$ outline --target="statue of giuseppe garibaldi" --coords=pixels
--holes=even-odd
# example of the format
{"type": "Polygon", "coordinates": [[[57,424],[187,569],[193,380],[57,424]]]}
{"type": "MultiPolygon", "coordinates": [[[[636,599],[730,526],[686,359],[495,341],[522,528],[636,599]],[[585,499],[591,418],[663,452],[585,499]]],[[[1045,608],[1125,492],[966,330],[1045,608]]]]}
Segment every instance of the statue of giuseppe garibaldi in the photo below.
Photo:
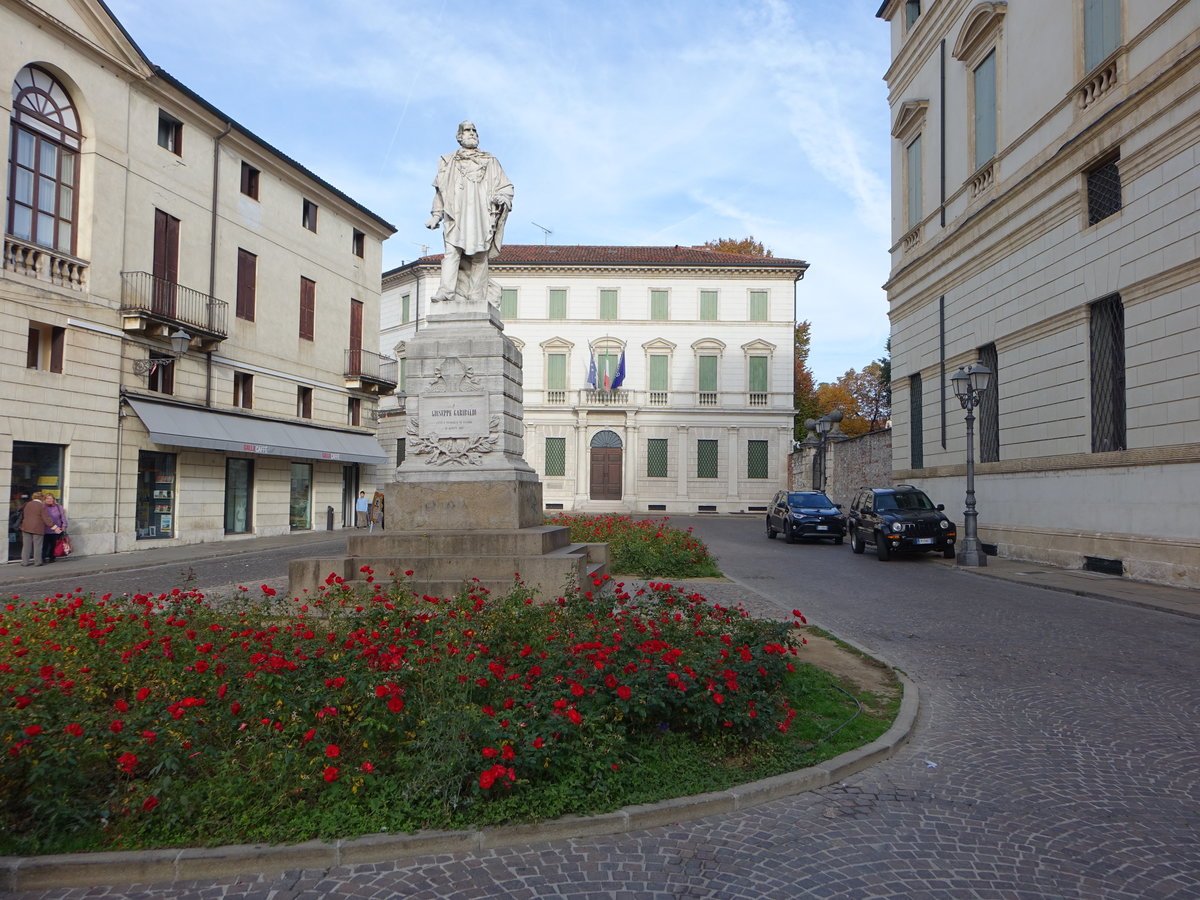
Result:
{"type": "Polygon", "coordinates": [[[442,227],[445,245],[440,284],[430,301],[465,300],[479,302],[489,300],[488,259],[501,251],[504,225],[513,201],[513,187],[497,159],[488,153],[478,149],[479,140],[475,126],[468,120],[458,125],[457,138],[461,149],[440,157],[434,184],[435,194],[427,227],[431,229],[442,227]]]}

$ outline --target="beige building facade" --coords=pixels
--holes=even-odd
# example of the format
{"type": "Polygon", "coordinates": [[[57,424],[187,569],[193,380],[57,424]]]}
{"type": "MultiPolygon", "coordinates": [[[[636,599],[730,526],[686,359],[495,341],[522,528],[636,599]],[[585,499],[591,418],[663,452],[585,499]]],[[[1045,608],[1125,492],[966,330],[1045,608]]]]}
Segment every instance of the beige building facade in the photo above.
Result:
{"type": "Polygon", "coordinates": [[[892,62],[886,74],[892,117],[893,265],[888,283],[893,355],[893,473],[896,481],[916,483],[949,508],[957,508],[965,490],[966,418],[949,384],[957,368],[982,362],[996,374],[978,414],[976,481],[981,540],[1002,555],[1200,588],[1200,437],[1200,209],[1200,4],[1178,0],[1066,0],[1050,3],[949,0],[888,0],[878,11],[892,29],[892,62]]]}
{"type": "Polygon", "coordinates": [[[148,60],[103,4],[87,0],[3,1],[0,5],[0,77],[12,89],[0,95],[0,137],[7,149],[3,262],[0,275],[0,475],[12,508],[37,489],[53,491],[67,508],[74,552],[87,555],[326,527],[326,508],[334,506],[336,525],[350,518],[363,467],[385,458],[373,435],[376,402],[395,385],[395,362],[377,355],[382,242],[395,230],[385,221],[260,139],[148,60]]]}
{"type": "MultiPolygon", "coordinates": [[[[793,357],[796,287],[808,266],[803,260],[751,257],[683,247],[508,245],[491,264],[491,276],[500,289],[498,311],[506,334],[517,342],[523,359],[524,457],[542,479],[545,510],[653,514],[733,513],[763,510],[774,492],[787,484],[787,463],[793,437],[793,357]]],[[[398,357],[403,372],[405,344],[422,326],[439,279],[440,256],[431,255],[383,274],[382,352],[398,357]]],[[[381,401],[380,443],[396,450],[395,466],[405,455],[404,383],[394,396],[381,401]]],[[[394,467],[376,476],[390,477],[394,467]]]]}

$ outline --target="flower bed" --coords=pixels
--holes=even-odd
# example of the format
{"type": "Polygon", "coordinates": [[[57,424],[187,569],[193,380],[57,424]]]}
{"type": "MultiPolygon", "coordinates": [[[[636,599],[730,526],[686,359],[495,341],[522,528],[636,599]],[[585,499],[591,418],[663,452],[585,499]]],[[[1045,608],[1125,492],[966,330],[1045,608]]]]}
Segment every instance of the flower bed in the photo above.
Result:
{"type": "Polygon", "coordinates": [[[547,524],[570,526],[572,540],[578,542],[609,542],[610,566],[613,572],[636,575],[647,578],[694,578],[720,575],[716,562],[703,542],[694,536],[691,528],[684,530],[668,527],[669,519],[635,519],[626,515],[605,515],[591,516],[560,514],[547,519],[547,524]]]}

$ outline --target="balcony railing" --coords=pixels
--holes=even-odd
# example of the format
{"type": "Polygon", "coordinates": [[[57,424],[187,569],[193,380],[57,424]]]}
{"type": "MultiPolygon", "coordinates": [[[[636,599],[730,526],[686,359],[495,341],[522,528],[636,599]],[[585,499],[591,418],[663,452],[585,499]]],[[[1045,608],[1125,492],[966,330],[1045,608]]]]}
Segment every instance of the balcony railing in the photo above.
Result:
{"type": "Polygon", "coordinates": [[[764,407],[768,406],[768,394],[764,392],[753,392],[748,394],[748,405],[751,407],[764,407]]]}
{"type": "Polygon", "coordinates": [[[699,392],[697,396],[697,404],[700,406],[718,406],[718,394],[715,392],[699,392]]]}
{"type": "Polygon", "coordinates": [[[182,326],[195,337],[208,338],[208,342],[224,340],[228,336],[227,319],[228,303],[196,290],[155,276],[146,272],[122,272],[122,314],[134,314],[161,323],[182,326]]]}
{"type": "Polygon", "coordinates": [[[566,396],[567,392],[565,390],[551,389],[545,390],[545,400],[547,404],[561,405],[566,403],[566,396]]]}
{"type": "Polygon", "coordinates": [[[581,392],[581,405],[625,407],[629,406],[629,392],[624,390],[586,390],[581,392]]]}
{"type": "Polygon", "coordinates": [[[398,386],[398,365],[396,360],[364,349],[347,349],[345,353],[346,364],[345,376],[348,386],[380,393],[389,393],[398,386]]]}
{"type": "Polygon", "coordinates": [[[5,235],[3,247],[3,270],[81,292],[87,290],[87,278],[89,263],[52,249],[24,241],[10,235],[5,235]]]}

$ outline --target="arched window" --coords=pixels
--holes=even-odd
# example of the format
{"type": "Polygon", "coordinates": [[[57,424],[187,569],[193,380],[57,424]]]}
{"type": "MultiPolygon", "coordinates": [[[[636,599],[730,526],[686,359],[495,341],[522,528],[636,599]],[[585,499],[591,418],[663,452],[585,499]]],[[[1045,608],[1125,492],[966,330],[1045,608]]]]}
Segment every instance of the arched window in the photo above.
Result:
{"type": "Polygon", "coordinates": [[[78,155],[82,137],[77,112],[67,92],[55,78],[43,69],[30,65],[20,70],[12,86],[13,110],[11,125],[12,139],[10,148],[7,232],[16,238],[74,256],[78,184],[78,155]]]}

